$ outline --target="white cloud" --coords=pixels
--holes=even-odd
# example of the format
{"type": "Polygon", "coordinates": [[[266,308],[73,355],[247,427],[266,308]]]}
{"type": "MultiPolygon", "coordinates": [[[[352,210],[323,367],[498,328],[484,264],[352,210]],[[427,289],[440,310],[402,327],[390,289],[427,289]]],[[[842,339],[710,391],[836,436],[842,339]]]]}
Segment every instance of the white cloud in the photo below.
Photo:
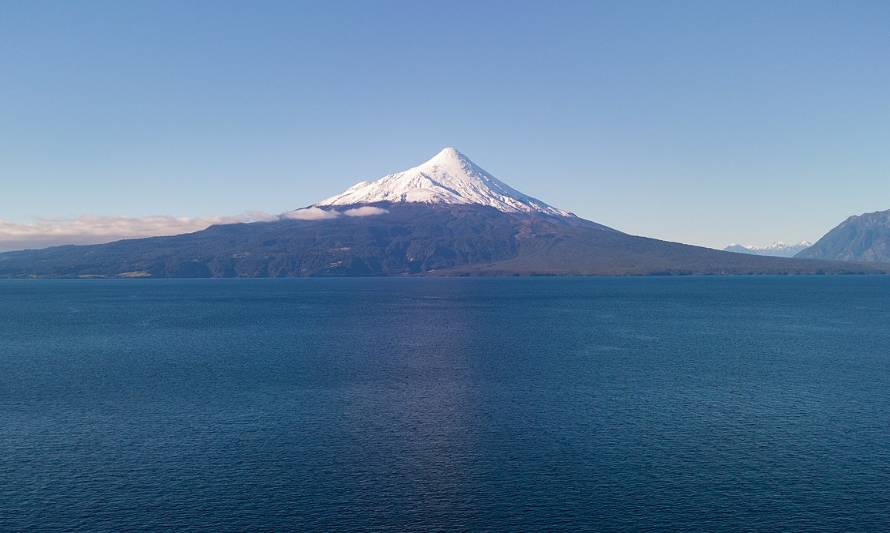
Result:
{"type": "Polygon", "coordinates": [[[151,216],[143,217],[106,216],[86,215],[75,218],[39,218],[31,223],[17,223],[0,220],[0,251],[45,247],[66,244],[95,244],[109,242],[120,239],[172,235],[199,231],[215,224],[277,220],[275,216],[260,212],[250,212],[234,216],[200,217],[151,216]]]}
{"type": "Polygon", "coordinates": [[[316,207],[307,207],[276,216],[261,212],[250,212],[233,216],[199,217],[152,216],[140,217],[83,215],[75,218],[39,218],[30,223],[18,223],[0,220],[0,252],[13,250],[30,249],[69,244],[100,244],[122,239],[174,235],[199,231],[215,224],[226,224],[244,222],[273,221],[282,218],[311,221],[334,219],[341,216],[360,217],[379,215],[389,213],[386,209],[370,206],[364,206],[343,211],[327,210],[316,207]]]}
{"type": "Polygon", "coordinates": [[[370,206],[364,206],[366,207],[361,207],[349,209],[343,212],[344,215],[352,217],[361,217],[379,215],[388,213],[389,211],[383,208],[376,207],[370,206]]]}
{"type": "Polygon", "coordinates": [[[337,211],[331,210],[330,211],[321,209],[317,207],[309,207],[285,213],[281,216],[284,218],[298,220],[322,220],[335,218],[340,215],[337,211]]]}
{"type": "Polygon", "coordinates": [[[292,211],[281,215],[282,218],[298,220],[305,220],[309,221],[334,219],[342,215],[350,217],[361,217],[379,215],[390,212],[388,210],[378,207],[368,206],[353,208],[342,211],[338,211],[334,209],[323,209],[313,206],[292,211]]]}

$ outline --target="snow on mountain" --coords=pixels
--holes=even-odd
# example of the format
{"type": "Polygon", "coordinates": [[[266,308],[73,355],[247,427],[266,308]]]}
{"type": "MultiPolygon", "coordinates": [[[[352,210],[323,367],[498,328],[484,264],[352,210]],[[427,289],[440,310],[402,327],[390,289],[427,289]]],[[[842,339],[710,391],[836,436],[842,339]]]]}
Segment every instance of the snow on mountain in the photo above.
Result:
{"type": "Polygon", "coordinates": [[[753,245],[732,244],[724,248],[725,251],[755,255],[778,257],[793,257],[803,250],[813,245],[807,241],[802,241],[796,244],[787,244],[781,241],[778,241],[765,246],[753,245]]]}
{"type": "Polygon", "coordinates": [[[520,192],[505,184],[477,165],[453,147],[446,147],[425,163],[401,172],[388,175],[374,181],[364,181],[356,184],[342,193],[316,203],[315,208],[384,202],[407,202],[437,204],[475,204],[493,207],[501,211],[511,213],[537,213],[560,216],[575,216],[570,212],[559,209],[520,192]]]}

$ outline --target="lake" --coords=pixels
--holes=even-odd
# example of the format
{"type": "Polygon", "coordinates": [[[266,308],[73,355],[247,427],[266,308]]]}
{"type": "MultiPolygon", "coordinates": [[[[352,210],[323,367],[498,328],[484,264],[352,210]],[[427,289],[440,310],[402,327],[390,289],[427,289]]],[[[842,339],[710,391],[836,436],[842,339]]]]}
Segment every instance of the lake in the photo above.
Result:
{"type": "Polygon", "coordinates": [[[334,530],[339,529],[462,530],[888,530],[890,517],[890,277],[657,277],[637,278],[0,281],[0,530],[334,530]]]}

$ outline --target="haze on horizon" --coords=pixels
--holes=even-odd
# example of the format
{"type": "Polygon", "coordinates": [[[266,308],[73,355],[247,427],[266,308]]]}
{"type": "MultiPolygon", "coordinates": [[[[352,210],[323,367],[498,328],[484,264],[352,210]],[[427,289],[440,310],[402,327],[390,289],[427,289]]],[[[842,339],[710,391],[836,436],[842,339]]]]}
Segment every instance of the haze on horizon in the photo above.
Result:
{"type": "Polygon", "coordinates": [[[890,208],[890,36],[890,4],[879,2],[838,3],[626,2],[453,2],[447,6],[405,1],[316,3],[300,2],[37,2],[6,3],[0,22],[0,64],[5,79],[0,90],[0,250],[119,237],[193,231],[212,223],[261,219],[324,199],[355,183],[416,165],[452,144],[505,183],[550,204],[628,233],[720,248],[732,242],[755,243],[814,241],[849,215],[890,208]]]}

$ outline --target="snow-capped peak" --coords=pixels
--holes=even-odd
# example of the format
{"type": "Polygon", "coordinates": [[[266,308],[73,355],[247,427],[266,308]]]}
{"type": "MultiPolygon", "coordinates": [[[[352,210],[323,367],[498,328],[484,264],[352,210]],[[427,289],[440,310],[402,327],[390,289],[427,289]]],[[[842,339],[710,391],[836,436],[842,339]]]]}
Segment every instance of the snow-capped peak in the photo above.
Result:
{"type": "Polygon", "coordinates": [[[782,241],[777,241],[767,245],[738,244],[734,243],[724,248],[724,251],[757,255],[761,255],[781,257],[793,257],[798,253],[812,245],[812,243],[807,241],[802,241],[795,244],[788,244],[782,241]]]}
{"type": "Polygon", "coordinates": [[[575,216],[568,212],[551,206],[539,200],[515,190],[491,175],[453,147],[447,147],[421,165],[371,181],[360,182],[340,194],[318,202],[315,206],[330,206],[364,204],[382,202],[410,202],[436,204],[478,204],[492,207],[505,212],[540,213],[561,216],[575,216]]]}

